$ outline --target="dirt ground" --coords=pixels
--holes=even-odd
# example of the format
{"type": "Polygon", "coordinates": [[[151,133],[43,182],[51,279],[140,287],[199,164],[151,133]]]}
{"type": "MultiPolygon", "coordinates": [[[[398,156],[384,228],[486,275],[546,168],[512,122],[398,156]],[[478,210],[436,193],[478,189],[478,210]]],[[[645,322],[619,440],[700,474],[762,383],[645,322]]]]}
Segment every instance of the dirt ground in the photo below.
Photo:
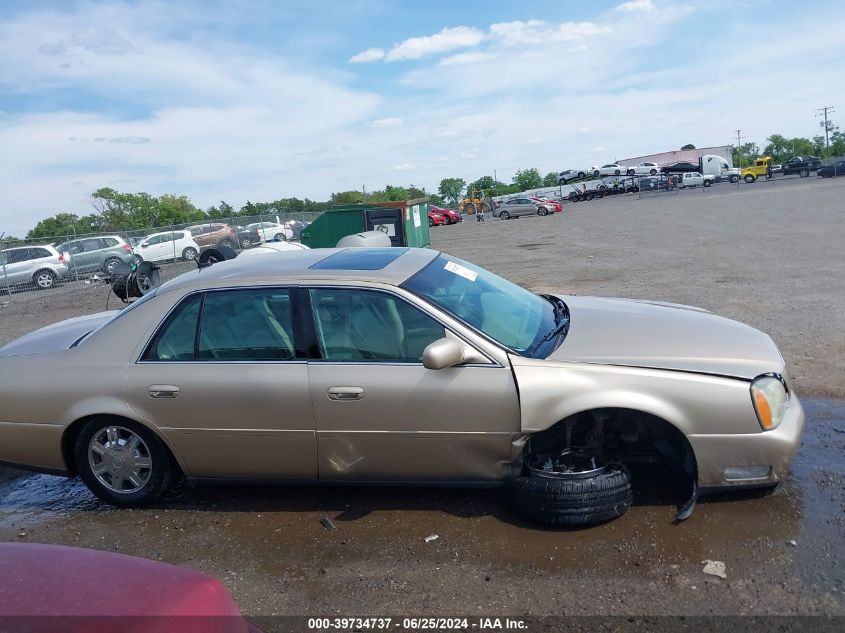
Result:
{"type": "MultiPolygon", "coordinates": [[[[724,186],[641,200],[636,195],[570,205],[556,216],[433,228],[432,246],[477,263],[535,290],[655,299],[697,305],[753,325],[771,334],[784,353],[793,382],[807,410],[807,427],[790,478],[774,492],[701,499],[689,521],[673,526],[674,506],[668,498],[638,494],[634,507],[617,521],[584,530],[547,530],[524,524],[504,510],[496,490],[239,487],[192,487],[182,484],[152,509],[116,510],[98,503],[80,482],[0,468],[0,540],[58,543],[122,552],[188,566],[221,579],[247,615],[452,614],[570,615],[645,614],[845,614],[845,364],[845,231],[842,220],[845,181],[789,180],[724,186]],[[701,572],[705,558],[726,562],[726,581],[701,572]],[[319,522],[330,517],[337,529],[327,530],[319,522]]],[[[103,285],[72,283],[53,291],[0,296],[0,343],[57,320],[104,309],[108,290],[103,285]]],[[[660,472],[640,475],[659,481],[660,472]]]]}

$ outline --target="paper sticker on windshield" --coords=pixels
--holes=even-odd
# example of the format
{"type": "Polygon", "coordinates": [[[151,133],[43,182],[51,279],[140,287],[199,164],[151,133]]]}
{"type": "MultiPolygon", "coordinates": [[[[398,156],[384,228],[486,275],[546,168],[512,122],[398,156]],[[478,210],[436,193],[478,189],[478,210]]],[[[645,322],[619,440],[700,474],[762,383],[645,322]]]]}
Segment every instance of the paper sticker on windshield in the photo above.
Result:
{"type": "Polygon", "coordinates": [[[449,261],[445,264],[444,268],[449,271],[461,276],[474,282],[477,277],[477,273],[453,261],[449,261]]]}

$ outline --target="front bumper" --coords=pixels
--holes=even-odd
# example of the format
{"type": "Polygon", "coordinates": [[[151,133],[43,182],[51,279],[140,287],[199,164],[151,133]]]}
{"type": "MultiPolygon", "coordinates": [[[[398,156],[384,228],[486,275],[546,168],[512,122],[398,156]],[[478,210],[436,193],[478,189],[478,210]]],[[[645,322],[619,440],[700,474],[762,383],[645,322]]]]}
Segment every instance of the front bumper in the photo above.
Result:
{"type": "Polygon", "coordinates": [[[688,438],[695,454],[698,468],[699,484],[702,493],[713,492],[729,489],[739,489],[772,486],[784,479],[788,473],[791,462],[800,444],[800,438],[804,425],[804,412],[798,397],[793,393],[789,399],[782,424],[775,430],[749,434],[690,435],[688,438]]]}

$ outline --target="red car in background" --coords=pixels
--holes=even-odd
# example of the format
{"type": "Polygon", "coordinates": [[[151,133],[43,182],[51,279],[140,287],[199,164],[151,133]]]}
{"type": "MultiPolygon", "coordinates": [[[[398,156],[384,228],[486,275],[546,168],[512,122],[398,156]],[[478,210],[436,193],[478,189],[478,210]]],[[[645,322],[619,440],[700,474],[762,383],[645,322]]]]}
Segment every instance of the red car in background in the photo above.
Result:
{"type": "Polygon", "coordinates": [[[464,221],[462,215],[457,211],[450,209],[441,208],[434,205],[429,205],[429,211],[441,214],[445,216],[448,224],[453,224],[464,221]]]}
{"type": "Polygon", "coordinates": [[[532,200],[546,205],[552,207],[554,210],[554,212],[562,212],[563,206],[560,201],[544,198],[537,197],[533,197],[532,200]]]}
{"type": "Polygon", "coordinates": [[[428,217],[429,227],[449,224],[449,222],[444,214],[433,210],[429,207],[428,213],[428,217]]]}

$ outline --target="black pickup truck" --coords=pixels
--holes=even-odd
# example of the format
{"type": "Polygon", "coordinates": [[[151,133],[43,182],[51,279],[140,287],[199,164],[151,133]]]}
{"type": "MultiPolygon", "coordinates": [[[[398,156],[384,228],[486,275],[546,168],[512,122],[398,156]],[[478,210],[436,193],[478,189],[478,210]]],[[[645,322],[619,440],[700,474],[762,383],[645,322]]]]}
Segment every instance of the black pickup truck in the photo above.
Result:
{"type": "Polygon", "coordinates": [[[798,174],[802,177],[807,177],[810,173],[818,170],[821,166],[821,162],[820,158],[812,156],[795,156],[782,165],[782,175],[798,174]]]}

